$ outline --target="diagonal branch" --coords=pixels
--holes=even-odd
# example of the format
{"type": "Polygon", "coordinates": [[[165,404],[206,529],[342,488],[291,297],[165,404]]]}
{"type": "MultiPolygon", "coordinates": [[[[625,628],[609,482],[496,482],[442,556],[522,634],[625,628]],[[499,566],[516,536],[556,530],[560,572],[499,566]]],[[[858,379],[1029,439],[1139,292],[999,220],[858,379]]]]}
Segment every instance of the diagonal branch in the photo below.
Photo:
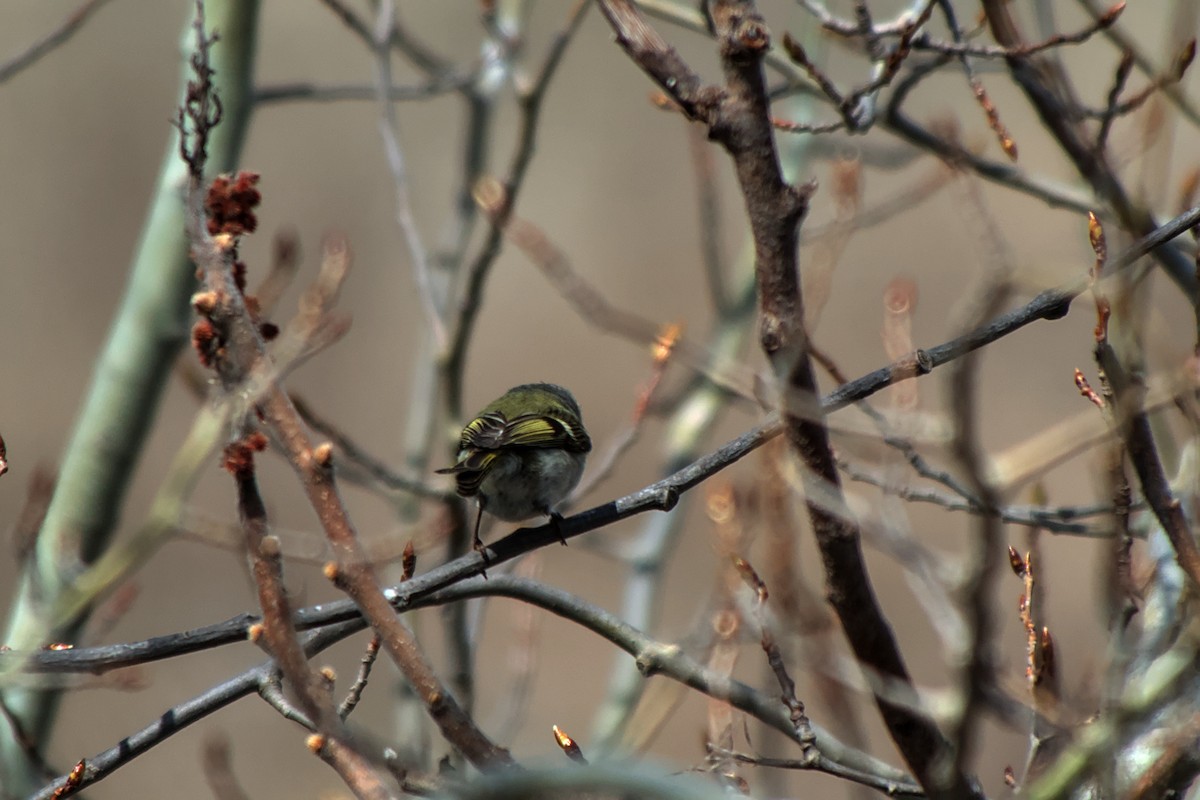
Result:
{"type": "MultiPolygon", "coordinates": [[[[1000,339],[1036,321],[1064,317],[1072,299],[1088,287],[1086,276],[1040,294],[1023,306],[1006,313],[964,335],[903,358],[843,384],[821,400],[821,412],[827,415],[868,397],[894,383],[926,373],[1000,339]]],[[[221,623],[125,645],[53,652],[41,650],[0,654],[0,673],[18,668],[38,673],[104,672],[245,640],[247,628],[258,620],[253,614],[241,614],[221,623]]],[[[784,427],[774,415],[762,423],[662,479],[622,497],[563,519],[561,534],[569,539],[650,510],[670,510],[682,494],[779,435],[784,427]]],[[[483,565],[478,554],[470,553],[409,579],[388,594],[395,607],[408,608],[414,601],[476,574],[483,565]]],[[[1107,261],[1107,275],[1130,266],[1150,250],[1200,223],[1200,207],[1195,207],[1107,261]]],[[[533,528],[522,528],[488,546],[489,563],[497,564],[559,541],[559,532],[552,523],[533,528]]],[[[297,611],[297,629],[312,629],[356,616],[351,603],[326,603],[317,608],[297,611]]]]}

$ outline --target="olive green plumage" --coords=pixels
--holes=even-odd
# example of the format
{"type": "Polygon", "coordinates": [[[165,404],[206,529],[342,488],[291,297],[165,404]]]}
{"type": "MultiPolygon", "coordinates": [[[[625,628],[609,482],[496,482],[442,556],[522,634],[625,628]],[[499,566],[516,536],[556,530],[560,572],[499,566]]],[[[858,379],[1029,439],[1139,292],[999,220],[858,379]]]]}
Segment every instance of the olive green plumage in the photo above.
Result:
{"type": "Polygon", "coordinates": [[[555,384],[533,383],[515,387],[480,411],[462,430],[456,464],[437,472],[454,475],[458,495],[476,498],[479,506],[475,529],[475,549],[483,549],[478,535],[479,523],[484,510],[505,521],[518,521],[544,514],[557,522],[554,506],[565,498],[579,482],[591,441],[583,425],[579,406],[569,391],[555,384]]]}

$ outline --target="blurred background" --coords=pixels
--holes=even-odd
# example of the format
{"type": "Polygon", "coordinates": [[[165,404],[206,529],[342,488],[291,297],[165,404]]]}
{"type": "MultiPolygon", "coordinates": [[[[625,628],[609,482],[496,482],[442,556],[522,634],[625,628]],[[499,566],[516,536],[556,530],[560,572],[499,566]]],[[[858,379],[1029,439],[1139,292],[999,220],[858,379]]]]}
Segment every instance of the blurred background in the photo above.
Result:
{"type": "MultiPolygon", "coordinates": [[[[181,36],[191,3],[110,0],[67,43],[0,87],[0,244],[0,427],[11,469],[0,481],[0,530],[13,529],[35,470],[56,468],[120,297],[176,111],[181,36]]],[[[610,28],[593,7],[570,44],[545,100],[533,163],[516,211],[556,243],[578,274],[613,306],[665,325],[675,323],[702,355],[709,351],[714,315],[704,277],[697,177],[688,122],[650,103],[653,86],[614,43],[610,28]]],[[[241,245],[252,285],[268,271],[275,236],[291,230],[301,245],[300,274],[272,317],[286,323],[303,286],[315,275],[325,232],[344,231],[355,261],[338,308],[354,317],[350,333],[289,377],[288,386],[373,454],[400,469],[424,318],[401,234],[374,101],[265,103],[254,115],[240,164],[261,174],[260,230],[241,245]]],[[[877,224],[854,231],[827,272],[828,301],[810,314],[817,344],[852,378],[888,362],[882,339],[885,289],[897,278],[911,279],[919,299],[911,317],[913,342],[927,348],[957,333],[984,275],[1004,263],[1016,272],[1019,300],[1088,270],[1093,260],[1083,216],[974,177],[951,178],[940,165],[879,128],[866,137],[829,136],[810,144],[798,177],[819,182],[805,231],[838,219],[838,177],[861,156],[859,210],[897,208],[877,224]]],[[[600,454],[625,427],[652,369],[650,343],[604,332],[578,312],[519,249],[508,243],[491,274],[465,371],[464,411],[469,413],[519,382],[548,379],[573,389],[600,454]]],[[[562,760],[549,729],[557,723],[586,751],[614,664],[629,659],[591,633],[508,600],[492,600],[480,625],[477,716],[487,731],[505,721],[515,757],[530,762],[562,760]],[[505,712],[514,674],[530,672],[528,708],[515,719],[505,712]]],[[[182,732],[88,792],[91,797],[207,797],[200,752],[207,737],[229,736],[235,774],[251,796],[344,796],[338,777],[303,749],[303,731],[250,697],[182,732]]],[[[1035,324],[987,349],[979,385],[985,444],[993,454],[1091,411],[1071,382],[1074,367],[1093,374],[1090,304],[1079,301],[1065,320],[1035,324]]],[[[165,546],[134,579],[138,595],[120,616],[95,625],[87,643],[125,642],[208,624],[256,607],[241,553],[222,544],[220,525],[199,526],[165,546]]],[[[126,674],[86,680],[67,696],[46,758],[59,770],[110,746],[180,702],[263,659],[246,643],[151,665],[126,674]]],[[[322,3],[263,2],[255,84],[372,85],[373,55],[322,3]]],[[[1074,714],[1091,714],[1104,637],[1097,542],[1048,535],[1043,570],[1047,608],[1074,714]]],[[[416,223],[431,249],[444,240],[461,180],[465,104],[451,93],[395,106],[416,223]]],[[[1200,140],[1173,107],[1156,99],[1116,124],[1110,140],[1123,174],[1162,220],[1177,212],[1180,181],[1200,160],[1200,140]]],[[[720,567],[701,489],[674,512],[685,516],[650,633],[670,642],[704,630],[720,567]]],[[[621,609],[626,569],[598,550],[637,538],[650,517],[640,517],[535,554],[523,568],[612,611],[621,609]]],[[[299,604],[336,596],[319,574],[322,534],[287,465],[269,454],[261,459],[263,496],[290,555],[285,578],[299,604]]],[[[873,578],[920,686],[941,688],[949,675],[947,656],[903,569],[867,543],[873,578]]],[[[434,508],[405,519],[397,503],[351,488],[346,493],[361,537],[384,560],[416,540],[419,572],[445,560],[434,508]]],[[[137,526],[200,402],[180,379],[168,389],[121,516],[121,536],[137,526]]],[[[1019,167],[1086,198],[1087,191],[1004,75],[982,68],[982,78],[1020,149],[1019,167]]],[[[919,121],[957,126],[960,140],[997,162],[1004,159],[959,70],[949,69],[914,92],[906,108],[919,121]]],[[[433,49],[459,64],[474,64],[483,39],[478,2],[400,2],[401,19],[433,49]]],[[[635,445],[577,508],[625,495],[662,476],[670,429],[667,416],[650,414],[635,445]]],[[[703,764],[704,697],[666,694],[679,708],[643,746],[648,758],[681,770],[703,764]]],[[[1178,365],[1194,344],[1191,311],[1173,286],[1157,277],[1146,347],[1156,368],[1178,365]]],[[[1131,4],[1119,28],[1165,67],[1195,25],[1166,2],[1131,4]]],[[[25,48],[78,7],[76,0],[8,0],[0,10],[0,59],[25,48]]],[[[1086,103],[1102,107],[1120,51],[1101,35],[1060,52],[1086,103]]],[[[929,506],[911,505],[906,524],[952,574],[973,520],[929,506]]],[[[730,277],[746,250],[743,207],[725,157],[714,149],[723,257],[730,277]]],[[[1048,471],[1041,480],[1053,503],[1091,503],[1102,485],[1098,459],[1083,456],[1048,471]]],[[[1005,574],[996,595],[1001,664],[1019,692],[1025,642],[1015,610],[1020,583],[1005,574]]],[[[986,788],[1000,791],[1004,766],[1024,763],[1025,733],[988,723],[977,769],[986,788]]],[[[397,677],[384,661],[354,719],[385,740],[394,735],[397,677]]],[[[215,457],[191,503],[200,519],[235,525],[234,487],[215,457]]],[[[533,73],[568,13],[567,3],[536,2],[528,19],[521,62],[533,73]]],[[[709,81],[721,79],[712,44],[702,36],[656,21],[658,28],[709,81]]],[[[498,102],[492,174],[506,172],[519,119],[509,87],[498,102]]],[[[744,402],[731,407],[702,442],[706,452],[755,425],[762,416],[744,402]]],[[[797,3],[763,3],[776,44],[785,30],[812,37],[812,19],[797,3]]],[[[848,86],[866,80],[862,59],[827,42],[818,50],[831,75],[848,86]]],[[[765,367],[751,328],[727,371],[749,389],[765,367]]],[[[899,764],[868,696],[854,695],[877,756],[899,764]]],[[[322,656],[348,685],[366,638],[360,635],[322,656]]],[[[935,416],[945,408],[945,375],[935,373],[918,384],[917,408],[935,416]]],[[[752,636],[743,647],[736,674],[774,693],[752,636]]],[[[792,668],[813,719],[838,731],[802,663],[792,668]]],[[[443,656],[439,611],[417,612],[414,623],[439,665],[443,656]]],[[[795,547],[802,571],[819,594],[822,574],[805,524],[795,547]]],[[[832,779],[809,775],[770,785],[777,792],[843,790],[832,779]]],[[[718,478],[751,487],[764,465],[757,453],[718,478]]],[[[678,396],[694,375],[687,363],[669,364],[662,396],[678,396]]],[[[1089,19],[1079,3],[1059,3],[1059,30],[1081,30],[1089,19]]],[[[443,466],[462,420],[439,420],[443,466]]],[[[393,59],[396,85],[417,84],[421,75],[399,56],[393,59]]],[[[0,587],[14,587],[16,563],[0,558],[0,587]]],[[[829,259],[816,242],[802,250],[804,267],[829,259]]],[[[877,490],[851,482],[851,497],[878,504],[877,490]]],[[[870,3],[878,19],[898,12],[901,3],[870,3]]],[[[834,424],[861,428],[861,418],[844,411],[834,424]]],[[[758,787],[765,773],[747,767],[741,774],[758,787]]],[[[964,26],[974,20],[975,4],[960,4],[964,26]]],[[[1180,89],[1195,97],[1198,79],[1188,74],[1180,89]]],[[[831,120],[828,107],[808,105],[815,119],[831,120]]],[[[1027,532],[1007,530],[1019,549],[1027,532]]],[[[850,2],[828,6],[849,17],[850,2]]]]}

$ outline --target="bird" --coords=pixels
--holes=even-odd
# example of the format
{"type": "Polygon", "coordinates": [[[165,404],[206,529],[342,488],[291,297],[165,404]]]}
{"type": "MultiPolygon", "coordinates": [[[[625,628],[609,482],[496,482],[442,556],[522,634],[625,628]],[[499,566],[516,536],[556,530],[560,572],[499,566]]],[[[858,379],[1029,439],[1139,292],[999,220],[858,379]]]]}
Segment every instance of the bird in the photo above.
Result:
{"type": "Polygon", "coordinates": [[[473,539],[474,549],[487,559],[479,533],[483,511],[505,521],[516,522],[540,515],[547,516],[555,525],[563,545],[567,544],[560,527],[562,518],[554,509],[579,483],[592,442],[583,424],[580,406],[567,388],[551,383],[529,383],[514,387],[485,407],[462,429],[455,465],[435,472],[454,475],[457,493],[464,498],[476,498],[478,507],[473,539]]]}

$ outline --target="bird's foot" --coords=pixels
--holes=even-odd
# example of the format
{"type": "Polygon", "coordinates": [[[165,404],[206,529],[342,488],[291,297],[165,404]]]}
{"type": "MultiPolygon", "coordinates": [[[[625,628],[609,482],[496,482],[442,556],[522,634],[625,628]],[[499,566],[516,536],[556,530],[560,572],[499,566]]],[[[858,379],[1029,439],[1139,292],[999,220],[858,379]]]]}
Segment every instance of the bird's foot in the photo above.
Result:
{"type": "Polygon", "coordinates": [[[560,514],[551,510],[548,515],[558,537],[560,542],[563,546],[567,546],[567,542],[564,534],[563,525],[564,518],[560,514]]]}
{"type": "Polygon", "coordinates": [[[486,579],[488,578],[486,569],[491,561],[486,548],[477,534],[474,538],[473,548],[480,556],[483,562],[483,566],[480,570],[480,574],[486,579]]]}

